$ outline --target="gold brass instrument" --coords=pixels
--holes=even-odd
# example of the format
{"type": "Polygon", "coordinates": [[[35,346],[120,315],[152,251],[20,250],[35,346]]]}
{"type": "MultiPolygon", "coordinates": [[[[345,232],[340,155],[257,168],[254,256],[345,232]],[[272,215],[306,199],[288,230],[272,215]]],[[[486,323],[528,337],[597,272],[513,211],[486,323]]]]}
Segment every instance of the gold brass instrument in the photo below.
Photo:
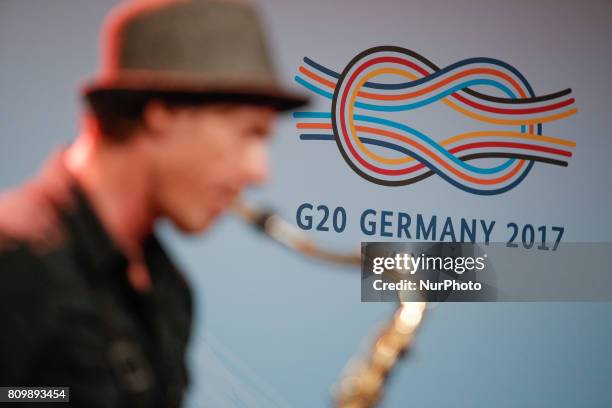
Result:
{"type": "Polygon", "coordinates": [[[376,406],[382,395],[385,381],[401,357],[409,350],[414,338],[415,333],[421,322],[426,306],[426,302],[400,302],[400,305],[389,322],[379,332],[374,343],[367,354],[359,359],[349,363],[345,373],[336,387],[336,407],[341,408],[370,408],[376,406]]]}
{"type": "MultiPolygon", "coordinates": [[[[400,302],[391,320],[379,332],[367,355],[351,360],[345,369],[345,372],[333,389],[335,404],[338,408],[368,408],[375,407],[381,398],[386,380],[398,362],[410,348],[413,342],[415,333],[421,323],[426,306],[426,302],[400,302]]],[[[239,200],[233,207],[233,212],[265,234],[282,245],[308,257],[339,264],[360,266],[361,258],[359,253],[342,254],[322,248],[313,242],[308,236],[275,213],[256,209],[239,200]]]]}

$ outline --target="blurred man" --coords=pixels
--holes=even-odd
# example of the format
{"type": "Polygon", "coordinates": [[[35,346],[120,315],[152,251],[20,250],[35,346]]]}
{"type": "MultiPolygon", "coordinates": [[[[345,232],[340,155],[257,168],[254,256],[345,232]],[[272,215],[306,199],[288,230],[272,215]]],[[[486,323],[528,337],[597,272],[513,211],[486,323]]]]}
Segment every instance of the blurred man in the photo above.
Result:
{"type": "Polygon", "coordinates": [[[0,323],[3,333],[0,343],[0,386],[69,386],[72,406],[101,407],[179,407],[188,382],[185,364],[185,350],[191,326],[191,300],[189,288],[153,233],[155,221],[165,216],[184,232],[202,232],[246,187],[264,182],[268,175],[266,149],[277,112],[302,105],[305,100],[278,87],[259,24],[251,9],[241,2],[185,1],[133,2],[112,13],[107,24],[102,72],[83,90],[87,105],[82,132],[71,147],[54,155],[38,177],[20,189],[4,194],[0,200],[0,323]]]}

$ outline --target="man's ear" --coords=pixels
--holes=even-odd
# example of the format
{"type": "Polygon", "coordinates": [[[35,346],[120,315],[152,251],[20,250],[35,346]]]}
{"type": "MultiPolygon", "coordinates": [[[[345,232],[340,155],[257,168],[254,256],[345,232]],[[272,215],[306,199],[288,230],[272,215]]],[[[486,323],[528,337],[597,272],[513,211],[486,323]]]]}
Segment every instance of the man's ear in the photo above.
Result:
{"type": "Polygon", "coordinates": [[[168,133],[168,131],[172,126],[177,112],[171,109],[165,104],[158,100],[152,100],[147,102],[143,109],[142,116],[142,121],[144,126],[147,131],[154,135],[162,135],[168,133]]]}

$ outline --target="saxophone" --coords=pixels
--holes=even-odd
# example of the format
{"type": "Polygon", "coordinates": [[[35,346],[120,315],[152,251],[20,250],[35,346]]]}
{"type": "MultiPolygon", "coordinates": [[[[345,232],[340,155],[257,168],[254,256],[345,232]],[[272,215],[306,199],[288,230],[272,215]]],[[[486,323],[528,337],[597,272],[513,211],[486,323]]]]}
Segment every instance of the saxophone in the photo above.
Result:
{"type": "MultiPolygon", "coordinates": [[[[371,408],[376,406],[381,399],[386,380],[402,357],[410,350],[415,334],[421,323],[426,307],[426,302],[407,302],[398,300],[398,306],[389,322],[383,326],[366,354],[350,360],[341,378],[332,389],[336,408],[371,408]]],[[[305,234],[275,213],[254,208],[239,200],[231,207],[234,213],[266,235],[285,247],[308,257],[337,264],[361,266],[361,257],[359,253],[341,253],[320,247],[305,234]]]]}

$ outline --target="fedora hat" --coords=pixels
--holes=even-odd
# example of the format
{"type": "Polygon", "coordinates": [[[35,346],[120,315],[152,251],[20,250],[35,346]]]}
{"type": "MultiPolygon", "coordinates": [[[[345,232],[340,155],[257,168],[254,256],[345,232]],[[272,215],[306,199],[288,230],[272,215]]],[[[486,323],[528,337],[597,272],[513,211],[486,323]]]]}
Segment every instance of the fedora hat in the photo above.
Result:
{"type": "Polygon", "coordinates": [[[83,93],[90,102],[98,93],[147,92],[214,96],[270,105],[279,110],[293,109],[307,102],[307,97],[283,88],[278,82],[266,43],[262,27],[252,7],[242,1],[202,0],[128,1],[111,12],[106,21],[102,39],[102,62],[98,75],[84,86],[83,93]]]}

